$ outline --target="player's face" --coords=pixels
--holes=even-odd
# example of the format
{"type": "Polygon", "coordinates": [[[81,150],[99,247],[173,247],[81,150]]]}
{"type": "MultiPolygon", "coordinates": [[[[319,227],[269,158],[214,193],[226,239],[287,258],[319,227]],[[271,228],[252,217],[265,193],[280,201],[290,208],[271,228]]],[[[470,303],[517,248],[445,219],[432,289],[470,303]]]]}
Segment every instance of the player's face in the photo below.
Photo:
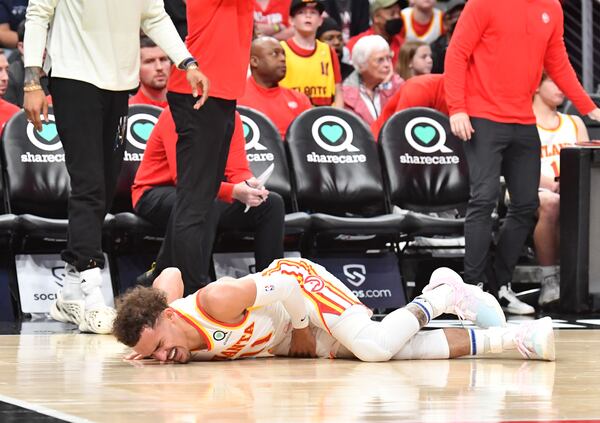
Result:
{"type": "Polygon", "coordinates": [[[140,81],[144,85],[154,89],[161,90],[165,88],[169,77],[171,63],[167,55],[158,47],[145,47],[140,50],[141,52],[140,81]]]}
{"type": "Polygon", "coordinates": [[[337,55],[340,57],[343,55],[343,49],[344,45],[342,33],[343,32],[335,30],[331,30],[325,32],[321,35],[320,40],[326,43],[335,50],[337,55]]]}
{"type": "Polygon", "coordinates": [[[551,79],[547,78],[541,84],[538,89],[538,93],[544,102],[551,107],[556,107],[560,105],[564,102],[565,98],[564,94],[562,92],[558,87],[551,79]]]}
{"type": "Polygon", "coordinates": [[[301,33],[316,33],[317,28],[322,24],[323,19],[320,11],[317,9],[315,4],[308,4],[295,12],[294,16],[290,18],[293,26],[295,30],[301,33]]]}
{"type": "Polygon", "coordinates": [[[259,59],[259,65],[263,74],[272,75],[274,80],[279,81],[285,77],[286,71],[285,51],[277,41],[267,41],[263,47],[259,59]]]}
{"type": "Polygon", "coordinates": [[[392,56],[389,50],[382,50],[371,53],[367,62],[366,67],[364,71],[372,79],[379,80],[380,82],[385,80],[391,71],[392,65],[392,56]]]}
{"type": "Polygon", "coordinates": [[[171,311],[165,310],[152,329],[147,327],[143,329],[139,341],[133,348],[135,352],[145,357],[152,357],[162,362],[183,363],[187,363],[191,357],[191,353],[188,347],[188,341],[183,331],[177,322],[179,318],[171,311]]]}
{"type": "Polygon", "coordinates": [[[420,75],[427,74],[431,73],[432,66],[433,64],[431,48],[427,45],[419,47],[416,52],[411,63],[411,67],[415,76],[420,75]]]}
{"type": "Polygon", "coordinates": [[[416,7],[420,9],[430,9],[434,7],[436,3],[436,0],[414,0],[414,7],[416,7]]]}
{"type": "Polygon", "coordinates": [[[8,82],[8,69],[9,65],[6,57],[4,54],[0,54],[0,96],[4,96],[7,90],[8,82]]]}

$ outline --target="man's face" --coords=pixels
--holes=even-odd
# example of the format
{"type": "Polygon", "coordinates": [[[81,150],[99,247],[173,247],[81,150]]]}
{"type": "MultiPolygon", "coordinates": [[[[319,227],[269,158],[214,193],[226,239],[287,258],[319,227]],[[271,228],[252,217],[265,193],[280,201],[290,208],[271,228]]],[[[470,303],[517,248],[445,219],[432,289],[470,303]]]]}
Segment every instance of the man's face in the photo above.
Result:
{"type": "Polygon", "coordinates": [[[323,19],[320,11],[316,8],[316,4],[308,4],[297,10],[294,15],[289,18],[295,30],[302,34],[316,33],[317,29],[322,23],[323,19]]]}
{"type": "Polygon", "coordinates": [[[378,9],[378,10],[374,12],[373,17],[373,24],[378,27],[382,29],[384,28],[385,24],[388,20],[397,19],[401,18],[401,10],[400,5],[397,3],[387,8],[378,9]]]}
{"type": "Polygon", "coordinates": [[[320,38],[321,41],[326,43],[334,49],[340,58],[343,54],[343,49],[344,45],[342,33],[341,31],[334,30],[330,30],[323,33],[320,38]]]}
{"type": "Polygon", "coordinates": [[[255,49],[251,63],[257,72],[264,78],[276,83],[280,81],[285,77],[286,71],[285,51],[276,40],[266,40],[259,47],[255,49]]]}
{"type": "Polygon", "coordinates": [[[555,83],[549,78],[546,78],[540,85],[538,89],[538,94],[547,105],[551,107],[557,107],[564,102],[565,96],[555,83]]]}
{"type": "Polygon", "coordinates": [[[8,69],[9,65],[6,57],[4,54],[0,54],[0,97],[4,96],[6,94],[8,83],[8,69]]]}
{"type": "Polygon", "coordinates": [[[436,3],[436,0],[414,0],[414,7],[421,9],[430,9],[434,7],[436,3]]]}
{"type": "Polygon", "coordinates": [[[157,90],[161,90],[165,88],[167,84],[170,71],[171,62],[166,54],[158,47],[146,47],[141,49],[141,55],[140,78],[141,84],[157,90]]]}
{"type": "Polygon", "coordinates": [[[178,316],[170,309],[166,309],[161,315],[153,328],[145,327],[141,333],[140,340],[132,349],[137,353],[145,357],[152,357],[162,362],[187,363],[191,358],[191,353],[188,346],[188,341],[183,330],[180,326],[181,322],[178,316]]]}

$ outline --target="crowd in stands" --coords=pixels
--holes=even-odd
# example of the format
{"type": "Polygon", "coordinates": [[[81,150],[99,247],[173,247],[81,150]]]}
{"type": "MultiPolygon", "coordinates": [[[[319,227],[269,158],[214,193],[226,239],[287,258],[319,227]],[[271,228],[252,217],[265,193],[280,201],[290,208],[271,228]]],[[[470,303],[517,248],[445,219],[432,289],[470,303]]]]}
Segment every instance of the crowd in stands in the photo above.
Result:
{"type": "MultiPolygon", "coordinates": [[[[385,122],[395,113],[411,107],[429,107],[448,115],[444,85],[444,62],[447,48],[466,1],[456,0],[438,3],[432,0],[254,0],[254,35],[246,90],[237,103],[262,112],[274,123],[283,139],[291,122],[303,112],[313,107],[330,106],[346,109],[356,114],[370,127],[376,139],[385,122]]],[[[141,35],[140,87],[130,98],[129,104],[150,104],[164,109],[147,144],[146,151],[132,189],[134,210],[157,226],[166,227],[174,202],[176,178],[175,145],[177,137],[166,97],[172,64],[166,54],[148,37],[141,35]]],[[[535,248],[545,283],[540,302],[546,304],[558,299],[559,275],[559,182],[559,149],[566,144],[589,140],[581,118],[562,114],[557,111],[565,97],[546,75],[532,102],[542,143],[542,173],[538,221],[533,235],[535,248]]],[[[270,261],[283,255],[283,201],[278,194],[264,190],[250,172],[246,158],[240,118],[236,115],[236,126],[227,163],[226,176],[209,217],[213,231],[204,241],[211,246],[218,227],[244,229],[253,228],[257,234],[257,269],[266,267],[270,261]],[[242,210],[249,204],[252,211],[246,214],[242,210]]],[[[0,51],[0,124],[4,125],[23,105],[23,60],[24,18],[28,0],[0,0],[0,46],[13,50],[8,60],[4,51],[0,51]]],[[[165,7],[182,38],[186,37],[185,0],[165,0],[165,7]]],[[[204,258],[202,279],[208,280],[208,258],[204,258]]],[[[47,95],[47,78],[41,80],[47,95]]]]}

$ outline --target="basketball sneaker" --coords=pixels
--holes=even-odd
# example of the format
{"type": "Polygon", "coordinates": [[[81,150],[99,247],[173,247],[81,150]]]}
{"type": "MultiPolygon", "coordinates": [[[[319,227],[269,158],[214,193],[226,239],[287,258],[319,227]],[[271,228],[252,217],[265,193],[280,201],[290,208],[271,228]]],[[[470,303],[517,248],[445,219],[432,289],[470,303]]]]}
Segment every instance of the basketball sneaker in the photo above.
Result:
{"type": "Polygon", "coordinates": [[[107,306],[101,291],[102,278],[100,268],[96,267],[81,272],[81,289],[83,293],[85,302],[85,312],[79,324],[79,330],[83,332],[90,332],[100,334],[107,334],[112,332],[112,327],[116,312],[112,307],[107,306]]]}
{"type": "Polygon", "coordinates": [[[478,326],[483,328],[494,327],[501,327],[506,326],[506,319],[501,307],[497,300],[490,294],[483,291],[477,286],[464,283],[459,274],[448,268],[443,267],[434,271],[431,276],[429,284],[423,289],[423,293],[431,291],[444,284],[450,286],[452,289],[450,296],[446,302],[446,307],[443,312],[457,315],[461,320],[469,320],[478,326]]]}
{"type": "Polygon", "coordinates": [[[510,282],[509,284],[500,287],[498,294],[499,301],[502,307],[507,313],[521,315],[526,315],[535,313],[535,308],[527,304],[519,299],[511,288],[510,282]]]}
{"type": "Polygon", "coordinates": [[[84,316],[79,325],[79,330],[82,332],[89,332],[99,334],[108,334],[112,333],[113,323],[116,316],[116,312],[112,307],[104,306],[99,308],[85,311],[84,316]]]}
{"type": "Polygon", "coordinates": [[[535,359],[551,361],[555,360],[554,334],[552,324],[552,320],[549,316],[543,318],[522,324],[515,330],[515,344],[518,351],[525,357],[529,359],[535,359]]]}
{"type": "Polygon", "coordinates": [[[57,294],[56,300],[52,304],[50,310],[50,316],[55,320],[66,323],[73,323],[78,325],[83,318],[85,307],[85,303],[83,299],[83,295],[80,284],[81,283],[80,274],[73,265],[65,264],[65,275],[62,281],[62,287],[57,294]]]}
{"type": "Polygon", "coordinates": [[[537,303],[541,306],[549,305],[551,303],[558,301],[560,297],[560,274],[551,274],[544,277],[541,283],[541,288],[540,295],[537,303]]]}

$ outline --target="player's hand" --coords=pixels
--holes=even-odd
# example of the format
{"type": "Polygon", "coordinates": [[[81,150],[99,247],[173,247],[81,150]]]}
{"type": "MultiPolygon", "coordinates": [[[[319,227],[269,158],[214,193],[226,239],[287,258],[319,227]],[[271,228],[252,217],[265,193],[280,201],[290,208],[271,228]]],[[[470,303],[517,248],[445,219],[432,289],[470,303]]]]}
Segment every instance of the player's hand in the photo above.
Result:
{"type": "Polygon", "coordinates": [[[208,97],[210,85],[210,81],[199,69],[195,68],[191,68],[186,71],[186,78],[190,85],[192,89],[192,94],[194,98],[198,97],[200,90],[202,93],[200,99],[194,104],[193,108],[197,110],[205,103],[208,97]]]}
{"type": "Polygon", "coordinates": [[[316,357],[316,339],[309,326],[302,329],[293,329],[292,334],[289,352],[289,357],[310,358],[316,357]]]}
{"type": "Polygon", "coordinates": [[[42,121],[39,115],[43,115],[45,123],[48,121],[48,106],[44,90],[40,89],[39,90],[24,92],[24,101],[23,106],[27,116],[27,120],[31,122],[37,131],[42,131],[42,121]]]}
{"type": "Polygon", "coordinates": [[[142,355],[134,351],[133,351],[124,356],[124,360],[141,360],[147,358],[142,355]]]}
{"type": "Polygon", "coordinates": [[[450,124],[452,133],[460,139],[464,141],[467,141],[471,139],[471,135],[475,132],[471,124],[469,116],[466,113],[462,112],[450,116],[450,124]]]}
{"type": "Polygon", "coordinates": [[[233,189],[232,197],[250,207],[254,207],[258,206],[265,201],[269,194],[269,191],[260,186],[256,178],[252,178],[247,181],[236,184],[233,189]]]}
{"type": "Polygon", "coordinates": [[[596,121],[600,121],[600,108],[597,108],[588,114],[588,116],[589,118],[594,120],[596,121]]]}

